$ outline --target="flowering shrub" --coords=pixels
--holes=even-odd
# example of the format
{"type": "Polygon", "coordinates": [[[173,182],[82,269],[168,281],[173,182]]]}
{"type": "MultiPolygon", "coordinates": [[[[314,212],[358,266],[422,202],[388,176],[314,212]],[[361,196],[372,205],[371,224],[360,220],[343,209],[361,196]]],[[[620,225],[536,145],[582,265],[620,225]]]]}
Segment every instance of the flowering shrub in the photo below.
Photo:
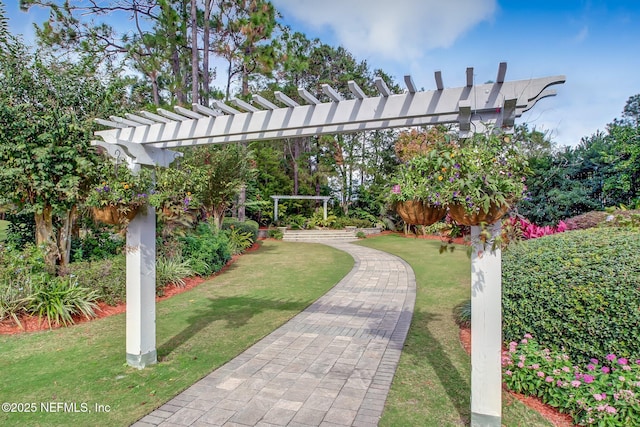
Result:
{"type": "Polygon", "coordinates": [[[604,360],[592,359],[584,366],[574,365],[567,354],[552,351],[547,348],[542,348],[530,334],[525,334],[523,339],[509,343],[509,348],[503,352],[502,362],[503,368],[503,379],[509,389],[522,394],[537,396],[545,403],[571,415],[575,423],[579,425],[620,426],[638,425],[640,418],[640,360],[631,360],[609,353],[604,360]]]}
{"type": "Polygon", "coordinates": [[[506,220],[507,224],[504,224],[518,229],[521,238],[527,240],[563,232],[567,230],[566,224],[561,220],[556,227],[548,226],[539,226],[530,222],[526,219],[521,217],[511,217],[506,220]]]}
{"type": "Polygon", "coordinates": [[[97,180],[99,184],[94,187],[85,201],[86,205],[93,207],[98,207],[114,206],[125,209],[132,209],[145,205],[148,201],[149,193],[152,186],[152,182],[150,171],[143,169],[139,174],[135,175],[125,166],[118,167],[117,170],[110,162],[106,162],[99,170],[97,180]]]}

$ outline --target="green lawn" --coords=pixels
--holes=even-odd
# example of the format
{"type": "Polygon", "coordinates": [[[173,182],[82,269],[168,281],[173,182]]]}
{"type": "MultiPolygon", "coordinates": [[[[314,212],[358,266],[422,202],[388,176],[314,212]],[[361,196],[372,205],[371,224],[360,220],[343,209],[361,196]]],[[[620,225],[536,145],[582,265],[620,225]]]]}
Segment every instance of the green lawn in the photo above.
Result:
{"type": "MultiPolygon", "coordinates": [[[[454,321],[452,311],[455,305],[470,297],[470,260],[463,246],[452,253],[440,254],[438,250],[440,242],[421,239],[407,238],[397,235],[389,235],[362,240],[361,244],[394,254],[402,258],[411,265],[416,276],[417,288],[416,304],[412,323],[380,425],[401,427],[410,426],[460,426],[469,425],[470,415],[470,358],[460,344],[457,326],[454,321]]],[[[508,427],[523,426],[553,426],[539,415],[505,393],[503,399],[503,425],[508,427]]]]}
{"type": "Polygon", "coordinates": [[[9,224],[9,222],[4,220],[0,220],[0,242],[4,241],[6,238],[6,231],[9,224]]]}
{"type": "MultiPolygon", "coordinates": [[[[16,336],[0,336],[0,401],[26,405],[36,404],[36,413],[0,413],[0,425],[5,426],[125,426],[135,421],[238,354],[303,309],[337,283],[352,268],[353,260],[349,255],[326,246],[312,244],[264,241],[260,250],[244,255],[224,273],[192,290],[159,303],[157,309],[157,328],[159,364],[140,371],[125,365],[125,315],[118,315],[64,329],[16,336]],[[43,412],[40,405],[47,402],[74,403],[78,411],[91,410],[85,413],[43,412]],[[102,405],[103,412],[96,412],[96,405],[102,405]]],[[[380,426],[463,426],[469,419],[470,372],[469,358],[459,344],[458,331],[450,313],[453,306],[469,296],[469,261],[464,250],[444,255],[437,254],[438,242],[404,238],[392,235],[363,240],[362,244],[397,254],[411,264],[417,276],[418,292],[413,322],[380,426]]],[[[508,426],[551,426],[540,417],[518,402],[505,397],[503,425],[508,426]]]]}
{"type": "Polygon", "coordinates": [[[0,413],[0,426],[121,426],[128,425],[162,404],[272,331],[306,307],[336,284],[353,267],[353,259],[347,254],[323,245],[265,241],[259,251],[245,254],[224,273],[194,289],[159,303],[157,307],[157,344],[160,363],[144,370],[132,369],[125,364],[125,318],[123,314],[63,329],[15,336],[0,336],[0,402],[37,403],[37,413],[0,413]],[[85,403],[92,413],[44,413],[40,407],[41,402],[59,402],[76,403],[80,412],[85,403]],[[95,412],[95,404],[109,406],[109,412],[95,412]]]}

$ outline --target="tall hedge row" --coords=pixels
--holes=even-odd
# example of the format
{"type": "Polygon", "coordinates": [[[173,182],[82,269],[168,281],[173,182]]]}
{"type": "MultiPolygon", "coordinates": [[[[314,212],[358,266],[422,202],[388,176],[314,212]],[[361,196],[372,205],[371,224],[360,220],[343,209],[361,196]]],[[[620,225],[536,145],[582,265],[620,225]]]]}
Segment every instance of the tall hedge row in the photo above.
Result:
{"type": "Polygon", "coordinates": [[[636,360],[640,355],[640,235],[637,231],[605,228],[566,232],[527,241],[515,247],[511,247],[503,253],[503,340],[508,341],[518,341],[526,333],[531,333],[543,345],[564,349],[573,357],[583,361],[593,357],[603,360],[609,352],[636,360]]]}

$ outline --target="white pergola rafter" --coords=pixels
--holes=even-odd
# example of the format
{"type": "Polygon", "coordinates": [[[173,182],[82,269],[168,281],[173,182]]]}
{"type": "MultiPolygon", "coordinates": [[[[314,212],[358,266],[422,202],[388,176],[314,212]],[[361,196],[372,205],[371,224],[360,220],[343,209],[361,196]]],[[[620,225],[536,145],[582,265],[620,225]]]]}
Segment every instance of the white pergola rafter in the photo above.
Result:
{"type": "MultiPolygon", "coordinates": [[[[145,165],[166,167],[182,153],[170,149],[200,145],[268,140],[402,127],[456,123],[461,136],[467,137],[490,126],[511,130],[517,118],[543,98],[557,94],[549,86],[565,83],[565,76],[557,76],[515,81],[505,81],[507,64],[500,63],[495,83],[475,85],[473,68],[466,68],[466,86],[445,89],[441,71],[434,72],[436,90],[419,91],[410,75],[403,77],[408,91],[394,95],[382,79],[376,79],[375,86],[380,95],[370,97],[353,81],[348,82],[351,100],[328,85],[322,85],[322,92],[329,100],[324,103],[304,88],[298,88],[299,102],[280,92],[274,92],[275,102],[254,94],[251,103],[236,99],[230,101],[235,108],[221,101],[214,101],[210,107],[194,103],[191,110],[176,106],[173,111],[158,109],[156,113],[143,111],[138,114],[126,114],[124,118],[113,116],[95,121],[109,128],[95,133],[100,139],[91,143],[104,147],[113,158],[125,157],[132,170],[145,165]]],[[[472,325],[471,426],[501,426],[501,250],[484,251],[484,245],[473,245],[471,263],[472,325]]],[[[149,364],[157,363],[155,332],[155,210],[150,206],[132,220],[127,228],[127,259],[126,358],[129,365],[142,369],[149,364]]],[[[500,235],[500,223],[491,226],[492,239],[500,235]]],[[[471,232],[477,241],[482,228],[473,225],[471,232]]],[[[277,207],[277,200],[288,196],[273,196],[277,207]]]]}

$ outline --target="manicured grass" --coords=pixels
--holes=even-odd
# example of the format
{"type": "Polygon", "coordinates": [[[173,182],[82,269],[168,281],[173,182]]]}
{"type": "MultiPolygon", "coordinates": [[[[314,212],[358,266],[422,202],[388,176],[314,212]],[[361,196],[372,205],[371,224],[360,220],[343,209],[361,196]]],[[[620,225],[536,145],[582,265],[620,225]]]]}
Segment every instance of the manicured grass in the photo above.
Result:
{"type": "Polygon", "coordinates": [[[354,260],[347,254],[323,245],[265,241],[260,250],[244,255],[224,273],[194,289],[157,304],[157,346],[160,363],[143,370],[130,369],[125,363],[125,318],[123,314],[63,329],[15,336],[0,336],[0,401],[36,405],[36,413],[0,413],[0,426],[127,426],[162,404],[210,372],[234,357],[285,322],[326,292],[351,270],[354,260]],[[78,411],[86,408],[92,412],[45,413],[40,405],[47,402],[75,403],[78,411]],[[108,412],[96,412],[96,404],[110,407],[108,412]]]}
{"type": "Polygon", "coordinates": [[[9,223],[9,222],[4,220],[0,220],[0,242],[6,240],[6,231],[8,227],[9,223]]]}
{"type": "MultiPolygon", "coordinates": [[[[438,249],[441,242],[408,238],[397,235],[388,235],[362,240],[360,244],[394,254],[402,258],[410,264],[416,276],[417,288],[416,303],[412,323],[381,421],[379,425],[403,427],[408,426],[459,426],[470,425],[470,358],[460,344],[458,336],[459,330],[453,319],[453,309],[456,304],[470,298],[470,261],[463,246],[452,253],[439,254],[438,249]]],[[[553,425],[537,413],[504,393],[503,398],[503,425],[508,427],[523,426],[549,426],[553,425]]]]}

